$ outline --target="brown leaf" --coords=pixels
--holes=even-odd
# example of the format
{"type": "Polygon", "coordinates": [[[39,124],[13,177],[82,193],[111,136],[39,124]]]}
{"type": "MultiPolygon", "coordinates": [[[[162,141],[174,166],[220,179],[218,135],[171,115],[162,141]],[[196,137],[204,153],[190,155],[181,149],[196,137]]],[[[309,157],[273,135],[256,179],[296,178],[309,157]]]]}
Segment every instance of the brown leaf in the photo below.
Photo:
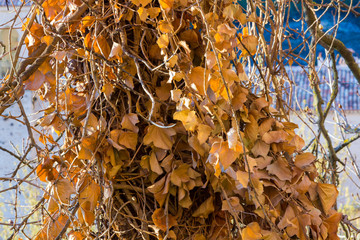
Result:
{"type": "Polygon", "coordinates": [[[281,180],[283,181],[288,180],[289,182],[292,178],[292,173],[290,169],[286,160],[282,158],[278,158],[278,159],[273,162],[275,163],[273,163],[266,168],[270,174],[272,174],[276,176],[281,180]]]}
{"type": "Polygon", "coordinates": [[[151,170],[159,175],[160,175],[164,172],[163,171],[154,152],[152,152],[150,156],[149,162],[151,170]]]}
{"type": "Polygon", "coordinates": [[[114,41],[109,55],[109,59],[114,59],[112,58],[117,57],[119,58],[122,54],[122,48],[121,44],[119,44],[115,42],[114,41]]]}
{"type": "Polygon", "coordinates": [[[158,38],[157,43],[160,49],[161,48],[167,48],[167,47],[169,43],[169,38],[167,34],[163,34],[159,37],[161,38],[158,38]]]}
{"type": "Polygon", "coordinates": [[[238,212],[243,212],[244,210],[243,206],[241,205],[238,197],[230,197],[227,201],[226,199],[222,201],[222,211],[229,211],[231,213],[235,212],[235,214],[240,213],[238,212]]]}
{"type": "Polygon", "coordinates": [[[337,234],[338,228],[339,228],[339,224],[342,218],[342,213],[335,212],[335,213],[330,216],[326,219],[325,218],[324,224],[326,227],[328,232],[329,240],[338,240],[340,239],[337,234]]]}
{"type": "Polygon", "coordinates": [[[196,115],[196,113],[195,111],[191,111],[187,109],[186,110],[175,112],[173,118],[182,122],[186,130],[191,131],[195,131],[195,130],[199,123],[199,121],[196,115]]]}
{"type": "Polygon", "coordinates": [[[51,189],[50,193],[52,197],[50,197],[48,208],[48,211],[51,213],[56,212],[54,211],[58,210],[59,206],[58,204],[69,204],[70,202],[70,197],[71,195],[76,193],[73,185],[68,179],[64,178],[65,179],[61,179],[54,181],[53,187],[51,189]]]}
{"type": "Polygon", "coordinates": [[[192,216],[195,217],[208,218],[208,215],[212,213],[215,210],[213,202],[213,197],[211,196],[206,200],[193,212],[192,216]]]}
{"type": "Polygon", "coordinates": [[[243,188],[247,188],[249,180],[249,173],[244,171],[239,170],[239,171],[236,172],[236,177],[238,181],[242,184],[243,188]]]}
{"type": "Polygon", "coordinates": [[[249,117],[250,123],[246,124],[244,134],[245,132],[245,136],[252,142],[254,142],[258,139],[257,138],[259,132],[259,128],[257,123],[255,119],[252,115],[249,115],[249,117]]]}
{"type": "Polygon", "coordinates": [[[175,216],[171,215],[172,214],[165,215],[165,213],[164,209],[160,208],[159,208],[155,210],[152,216],[152,219],[155,225],[161,230],[165,232],[166,230],[171,228],[172,227],[177,225],[177,222],[175,216]]]}
{"type": "Polygon", "coordinates": [[[275,119],[271,118],[268,118],[266,119],[260,124],[259,131],[260,136],[263,136],[265,133],[270,131],[275,122],[275,119]]]}
{"type": "Polygon", "coordinates": [[[138,141],[138,137],[137,133],[129,132],[121,132],[118,139],[118,144],[119,144],[127,148],[129,148],[133,150],[136,150],[136,146],[138,141]]]}
{"type": "Polygon", "coordinates": [[[305,146],[305,142],[304,141],[300,136],[296,135],[295,135],[293,139],[290,142],[291,145],[295,146],[296,151],[301,151],[304,146],[305,146]]]}
{"type": "Polygon", "coordinates": [[[205,86],[207,85],[207,81],[209,74],[209,70],[206,70],[202,67],[196,67],[192,69],[189,75],[189,81],[191,85],[191,87],[198,91],[201,95],[204,95],[205,93],[205,86]]]}
{"type": "Polygon", "coordinates": [[[260,156],[265,157],[268,155],[270,149],[270,145],[268,144],[267,144],[261,140],[257,140],[254,145],[251,151],[254,155],[256,157],[260,156]]]}
{"type": "Polygon", "coordinates": [[[130,130],[136,133],[138,133],[139,129],[136,125],[139,122],[137,114],[131,113],[124,115],[123,120],[122,118],[121,124],[122,128],[130,130]]]}
{"type": "Polygon", "coordinates": [[[241,235],[243,239],[250,240],[258,240],[262,238],[261,229],[258,223],[257,222],[253,222],[249,224],[242,230],[241,235]]]}
{"type": "Polygon", "coordinates": [[[242,56],[252,55],[256,53],[256,49],[258,44],[258,40],[257,37],[253,36],[250,35],[243,38],[241,42],[243,44],[240,44],[239,48],[243,51],[241,55],[242,56]]]}
{"type": "Polygon", "coordinates": [[[321,183],[317,183],[317,190],[323,209],[326,214],[328,214],[330,209],[333,207],[336,201],[338,195],[338,191],[334,185],[330,184],[321,183]]]}
{"type": "Polygon", "coordinates": [[[197,137],[199,141],[200,145],[201,144],[205,143],[208,139],[212,131],[212,128],[210,126],[203,124],[199,124],[198,127],[198,132],[197,137]]]}
{"type": "Polygon", "coordinates": [[[155,147],[156,147],[164,149],[171,149],[173,142],[172,136],[176,135],[176,133],[174,129],[170,128],[160,128],[154,125],[150,125],[148,129],[147,133],[144,138],[143,142],[145,145],[149,145],[153,143],[155,147]]]}
{"type": "Polygon", "coordinates": [[[296,156],[294,161],[295,166],[299,167],[297,168],[302,168],[307,166],[311,164],[316,158],[312,153],[308,152],[307,153],[303,153],[296,156]]]}
{"type": "Polygon", "coordinates": [[[77,189],[79,193],[79,202],[80,206],[78,212],[80,222],[89,226],[94,222],[95,218],[94,212],[95,208],[98,203],[98,200],[100,196],[100,186],[93,180],[88,176],[78,183],[78,185],[77,189]]]}
{"type": "Polygon", "coordinates": [[[27,90],[33,90],[33,91],[37,90],[42,86],[45,81],[45,75],[38,70],[33,74],[24,82],[25,88],[27,90]]]}
{"type": "Polygon", "coordinates": [[[180,187],[182,186],[182,183],[185,183],[191,180],[190,179],[188,172],[190,166],[187,164],[182,164],[172,172],[171,177],[171,183],[172,183],[177,186],[180,187]]]}
{"type": "Polygon", "coordinates": [[[147,11],[149,15],[150,18],[156,18],[159,14],[161,10],[160,8],[156,7],[151,7],[147,9],[147,11]]]}
{"type": "Polygon", "coordinates": [[[86,239],[86,236],[80,232],[79,231],[75,231],[71,230],[73,231],[69,232],[68,237],[69,235],[69,240],[81,240],[86,239]]]}
{"type": "Polygon", "coordinates": [[[241,152],[243,154],[242,147],[237,147],[236,150],[230,149],[228,143],[225,141],[220,143],[218,142],[214,143],[210,151],[211,154],[215,154],[218,155],[220,161],[225,171],[239,156],[241,152]]]}
{"type": "Polygon", "coordinates": [[[287,134],[285,131],[281,130],[279,131],[274,131],[266,132],[262,137],[262,139],[265,143],[269,144],[274,143],[286,142],[287,134]]]}
{"type": "Polygon", "coordinates": [[[147,9],[142,7],[139,7],[137,11],[139,15],[140,20],[144,22],[146,21],[148,14],[147,9]]]}
{"type": "Polygon", "coordinates": [[[66,214],[62,213],[61,215],[58,210],[57,212],[46,218],[45,222],[43,223],[43,227],[40,231],[34,238],[34,240],[47,240],[54,239],[57,237],[64,227],[66,223],[69,218],[66,214]]]}
{"type": "Polygon", "coordinates": [[[199,154],[202,156],[205,156],[206,152],[206,151],[202,145],[201,147],[201,143],[200,145],[198,138],[195,137],[197,136],[191,136],[188,140],[189,145],[199,154]]]}
{"type": "Polygon", "coordinates": [[[175,0],[159,0],[160,5],[164,10],[168,11],[173,7],[174,1],[175,0]]]}
{"type": "Polygon", "coordinates": [[[131,0],[132,3],[137,6],[140,6],[140,4],[144,7],[149,4],[152,0],[131,0]]]}

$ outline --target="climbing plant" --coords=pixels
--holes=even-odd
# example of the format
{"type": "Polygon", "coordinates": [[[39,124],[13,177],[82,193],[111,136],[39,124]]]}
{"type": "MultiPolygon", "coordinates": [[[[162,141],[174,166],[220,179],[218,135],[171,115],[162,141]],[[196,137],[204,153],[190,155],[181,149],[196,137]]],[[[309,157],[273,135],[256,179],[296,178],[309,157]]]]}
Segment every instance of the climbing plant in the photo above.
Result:
{"type": "MultiPolygon", "coordinates": [[[[294,131],[298,126],[289,120],[288,98],[291,94],[285,85],[291,81],[283,66],[298,63],[300,55],[291,48],[283,50],[283,42],[290,39],[285,16],[292,1],[252,1],[202,0],[44,0],[34,1],[29,16],[23,24],[23,36],[18,46],[25,44],[29,56],[22,61],[18,60],[21,48],[17,48],[12,60],[13,64],[1,86],[1,114],[11,105],[18,104],[22,114],[17,119],[26,125],[31,143],[29,147],[37,153],[33,173],[48,186],[44,191],[44,196],[34,209],[42,212],[42,229],[32,239],[232,239],[337,239],[337,229],[343,215],[336,210],[336,178],[319,177],[317,169],[325,160],[310,152],[303,151],[306,142],[294,131]],[[30,123],[20,100],[25,91],[32,91],[43,103],[42,116],[35,125],[30,123]],[[270,39],[266,35],[270,29],[270,39]]],[[[28,225],[26,217],[21,223],[14,226],[11,240],[28,225]]],[[[305,33],[304,42],[299,46],[310,49],[305,33]]],[[[316,82],[315,74],[308,74],[310,81],[316,82]]],[[[334,173],[337,167],[334,163],[328,173],[334,173]]]]}

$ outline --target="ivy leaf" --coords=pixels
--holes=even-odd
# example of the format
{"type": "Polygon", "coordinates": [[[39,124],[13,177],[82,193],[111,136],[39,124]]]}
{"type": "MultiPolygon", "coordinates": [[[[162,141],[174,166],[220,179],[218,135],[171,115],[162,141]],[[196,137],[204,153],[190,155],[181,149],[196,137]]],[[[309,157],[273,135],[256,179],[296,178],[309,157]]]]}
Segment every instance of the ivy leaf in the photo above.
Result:
{"type": "Polygon", "coordinates": [[[290,169],[286,160],[282,158],[279,158],[273,162],[270,166],[269,164],[266,169],[267,169],[269,173],[274,175],[278,177],[279,179],[283,181],[288,180],[289,182],[292,178],[292,173],[290,169]]]}
{"type": "Polygon", "coordinates": [[[203,67],[196,67],[192,69],[189,75],[189,81],[191,85],[191,87],[198,91],[201,95],[204,95],[205,93],[205,85],[208,83],[206,82],[209,75],[209,71],[204,69],[203,67]]]}
{"type": "Polygon", "coordinates": [[[156,126],[152,125],[148,128],[148,131],[144,138],[143,143],[146,145],[150,145],[152,142],[155,147],[157,147],[163,149],[171,149],[173,142],[172,136],[176,135],[176,133],[174,129],[170,128],[160,128],[156,126]]]}
{"type": "Polygon", "coordinates": [[[164,10],[168,11],[173,7],[174,1],[175,0],[159,0],[160,5],[164,10]]]}
{"type": "Polygon", "coordinates": [[[195,130],[199,123],[199,121],[196,115],[196,113],[195,111],[191,111],[187,109],[182,111],[176,112],[175,111],[174,116],[173,118],[182,122],[186,130],[191,131],[195,131],[195,130]]]}
{"type": "Polygon", "coordinates": [[[264,134],[262,138],[263,141],[268,144],[275,143],[285,142],[287,138],[288,134],[283,130],[278,130],[280,131],[271,131],[264,134]]]}
{"type": "Polygon", "coordinates": [[[258,223],[257,222],[253,222],[249,224],[242,230],[241,234],[242,238],[248,240],[257,240],[262,238],[261,229],[258,223]]]}
{"type": "Polygon", "coordinates": [[[131,1],[134,5],[138,6],[142,5],[144,7],[150,3],[151,2],[153,1],[151,0],[131,0],[131,1]]]}
{"type": "Polygon", "coordinates": [[[298,168],[302,168],[311,164],[316,158],[312,153],[308,152],[307,153],[303,153],[298,155],[295,157],[295,161],[294,163],[298,168]]]}
{"type": "Polygon", "coordinates": [[[167,48],[167,47],[169,44],[169,38],[167,34],[163,34],[159,37],[161,38],[158,38],[157,42],[158,46],[162,49],[163,48],[167,48]]]}
{"type": "Polygon", "coordinates": [[[172,227],[177,225],[177,222],[175,216],[171,215],[172,214],[165,215],[165,213],[164,209],[160,208],[159,208],[155,210],[152,216],[152,219],[155,225],[161,230],[165,232],[166,232],[166,230],[171,228],[172,227]],[[168,224],[165,223],[169,222],[168,223],[168,224]]]}
{"type": "Polygon", "coordinates": [[[338,195],[338,191],[335,186],[331,184],[319,183],[317,185],[317,190],[323,209],[326,214],[328,214],[330,209],[333,207],[336,201],[338,195]]]}
{"type": "Polygon", "coordinates": [[[212,196],[206,200],[193,212],[192,216],[195,217],[200,217],[205,219],[209,217],[207,216],[216,210],[215,209],[214,207],[213,200],[214,200],[212,196]]]}

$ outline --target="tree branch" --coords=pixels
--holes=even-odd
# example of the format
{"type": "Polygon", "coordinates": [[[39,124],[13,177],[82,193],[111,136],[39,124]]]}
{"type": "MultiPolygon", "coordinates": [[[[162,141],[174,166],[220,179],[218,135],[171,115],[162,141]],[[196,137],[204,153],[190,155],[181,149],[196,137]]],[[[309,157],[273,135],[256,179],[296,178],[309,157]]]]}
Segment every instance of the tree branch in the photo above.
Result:
{"type": "Polygon", "coordinates": [[[322,31],[319,27],[320,20],[316,18],[315,14],[309,6],[308,7],[309,2],[304,4],[305,8],[305,19],[307,23],[311,33],[315,36],[321,45],[325,48],[330,50],[330,48],[337,50],[344,59],[347,65],[354,75],[360,85],[360,67],[356,62],[351,51],[345,46],[343,42],[332,36],[322,31]]]}

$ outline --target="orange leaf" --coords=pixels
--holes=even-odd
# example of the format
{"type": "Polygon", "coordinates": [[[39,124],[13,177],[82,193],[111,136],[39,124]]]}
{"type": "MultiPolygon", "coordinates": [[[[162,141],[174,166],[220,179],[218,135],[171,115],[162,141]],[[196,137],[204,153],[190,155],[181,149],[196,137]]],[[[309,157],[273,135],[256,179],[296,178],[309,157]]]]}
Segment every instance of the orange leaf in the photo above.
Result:
{"type": "Polygon", "coordinates": [[[161,20],[158,24],[158,29],[163,33],[169,33],[173,31],[173,26],[169,23],[163,20],[161,20]]]}
{"type": "Polygon", "coordinates": [[[342,213],[340,213],[336,212],[326,219],[325,218],[324,225],[327,227],[328,231],[328,235],[330,240],[336,240],[340,239],[337,234],[339,224],[342,218],[342,213]]]}
{"type": "Polygon", "coordinates": [[[268,144],[275,143],[286,142],[287,135],[288,135],[285,131],[281,130],[279,131],[271,131],[264,134],[262,138],[263,141],[268,144]]]}
{"type": "Polygon", "coordinates": [[[121,132],[119,136],[118,143],[121,145],[131,149],[134,150],[136,149],[136,146],[138,141],[138,137],[137,133],[129,132],[121,132]]]}
{"type": "Polygon", "coordinates": [[[189,80],[192,88],[193,88],[198,91],[201,95],[204,95],[205,93],[205,85],[207,85],[207,79],[209,75],[209,70],[206,70],[202,67],[196,67],[192,69],[189,75],[189,80]]]}
{"type": "Polygon", "coordinates": [[[177,225],[177,222],[175,216],[171,215],[172,214],[165,215],[164,209],[160,208],[159,208],[155,210],[152,216],[152,219],[155,225],[160,229],[165,232],[166,230],[171,228],[172,227],[177,225]],[[169,224],[166,224],[167,223],[169,224]]]}
{"type": "Polygon", "coordinates": [[[196,115],[196,113],[195,111],[191,111],[187,109],[182,111],[176,112],[175,111],[174,116],[173,118],[182,122],[186,130],[191,131],[195,131],[195,130],[199,123],[199,121],[196,115]]]}
{"type": "Polygon", "coordinates": [[[336,201],[338,195],[338,191],[335,186],[331,184],[319,183],[317,185],[317,191],[319,195],[320,200],[323,207],[324,212],[328,215],[329,211],[334,205],[336,201]]]}
{"type": "Polygon", "coordinates": [[[235,149],[238,151],[232,150],[234,149],[229,149],[229,146],[227,141],[225,141],[221,143],[217,142],[213,144],[211,149],[210,152],[211,154],[215,154],[219,156],[219,159],[225,171],[239,156],[241,152],[242,154],[242,148],[240,147],[235,149]]]}
{"type": "Polygon", "coordinates": [[[262,238],[261,229],[258,223],[257,222],[253,222],[249,224],[242,230],[241,235],[243,239],[250,240],[257,240],[262,238]]]}
{"type": "Polygon", "coordinates": [[[214,201],[213,197],[211,196],[206,200],[193,212],[192,216],[195,217],[208,218],[208,215],[215,211],[213,200],[214,201]]]}
{"type": "Polygon", "coordinates": [[[278,177],[279,179],[284,181],[286,180],[290,181],[292,177],[292,173],[290,169],[286,160],[282,158],[278,158],[275,162],[270,165],[268,165],[266,169],[267,169],[269,173],[274,175],[278,177]]]}
{"type": "Polygon", "coordinates": [[[166,34],[162,34],[160,37],[159,39],[158,37],[157,43],[160,48],[167,48],[167,47],[169,43],[169,38],[166,34]]]}
{"type": "Polygon", "coordinates": [[[311,164],[316,158],[312,153],[308,152],[307,153],[303,153],[296,156],[295,159],[295,163],[294,163],[298,168],[302,168],[311,164]]]}
{"type": "Polygon", "coordinates": [[[34,74],[32,74],[24,83],[26,91],[27,90],[33,90],[33,91],[37,90],[42,86],[45,81],[45,75],[38,70],[36,70],[34,74]]]}
{"type": "Polygon", "coordinates": [[[148,14],[147,9],[142,7],[139,7],[138,11],[137,11],[139,15],[141,21],[145,22],[147,18],[148,14]]]}
{"type": "Polygon", "coordinates": [[[137,114],[131,113],[124,115],[123,120],[122,118],[121,124],[122,128],[130,130],[136,133],[138,133],[139,129],[136,125],[139,122],[137,114]]]}
{"type": "Polygon", "coordinates": [[[59,209],[58,208],[58,204],[69,204],[71,195],[76,193],[73,185],[68,179],[64,178],[65,179],[60,179],[55,181],[53,187],[52,187],[50,192],[52,196],[49,201],[48,210],[50,212],[54,212],[59,209]]]}
{"type": "Polygon", "coordinates": [[[140,6],[140,4],[144,7],[149,4],[152,0],[131,0],[132,3],[137,6],[140,6]]]}
{"type": "Polygon", "coordinates": [[[147,133],[144,138],[143,142],[145,145],[149,145],[153,143],[155,147],[161,148],[164,149],[171,149],[173,142],[172,136],[176,135],[176,133],[174,129],[170,128],[160,128],[156,126],[152,125],[148,128],[148,129],[147,133]]]}
{"type": "Polygon", "coordinates": [[[173,6],[174,0],[159,0],[160,6],[167,11],[169,11],[173,6]]]}
{"type": "Polygon", "coordinates": [[[51,36],[44,36],[43,38],[42,36],[41,42],[46,43],[47,47],[48,46],[52,43],[53,37],[51,36]]]}

